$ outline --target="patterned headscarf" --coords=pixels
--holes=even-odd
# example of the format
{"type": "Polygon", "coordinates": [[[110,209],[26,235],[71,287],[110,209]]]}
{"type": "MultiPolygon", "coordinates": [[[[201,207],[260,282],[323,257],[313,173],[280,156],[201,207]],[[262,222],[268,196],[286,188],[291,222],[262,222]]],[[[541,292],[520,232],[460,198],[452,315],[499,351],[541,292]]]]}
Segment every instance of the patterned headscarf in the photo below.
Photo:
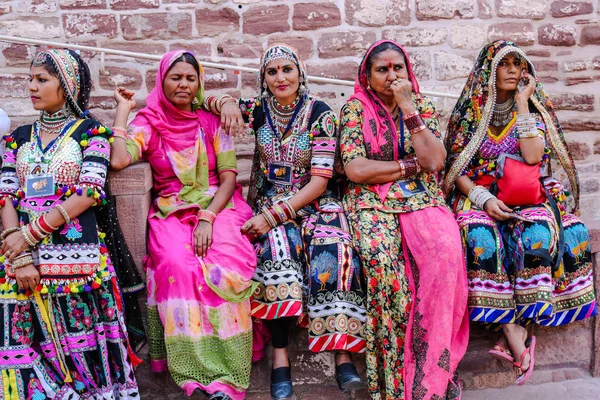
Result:
{"type": "Polygon", "coordinates": [[[258,90],[264,97],[270,95],[265,79],[266,68],[269,63],[275,60],[284,59],[294,62],[299,70],[299,93],[302,94],[306,92],[307,78],[305,67],[303,63],[301,62],[296,49],[286,44],[274,44],[266,49],[266,50],[261,58],[260,65],[260,70],[258,80],[258,90]]]}
{"type": "Polygon", "coordinates": [[[68,104],[72,107],[74,112],[77,116],[81,116],[84,112],[79,106],[77,102],[81,88],[81,79],[80,66],[76,59],[72,56],[68,50],[62,49],[52,49],[37,53],[33,61],[33,66],[43,66],[49,59],[57,72],[59,80],[67,98],[68,104]]]}
{"type": "Polygon", "coordinates": [[[534,67],[523,51],[513,41],[497,40],[485,46],[481,51],[470,74],[463,90],[450,118],[447,131],[445,143],[448,155],[445,178],[442,187],[445,194],[449,194],[456,180],[468,166],[486,137],[487,131],[496,101],[496,73],[499,62],[509,53],[518,54],[529,73],[536,81],[536,88],[529,100],[540,114],[546,126],[546,139],[551,151],[551,157],[557,158],[567,174],[575,202],[575,207],[578,208],[579,200],[579,185],[574,163],[571,157],[561,128],[552,105],[543,89],[541,82],[537,79],[534,67]]]}

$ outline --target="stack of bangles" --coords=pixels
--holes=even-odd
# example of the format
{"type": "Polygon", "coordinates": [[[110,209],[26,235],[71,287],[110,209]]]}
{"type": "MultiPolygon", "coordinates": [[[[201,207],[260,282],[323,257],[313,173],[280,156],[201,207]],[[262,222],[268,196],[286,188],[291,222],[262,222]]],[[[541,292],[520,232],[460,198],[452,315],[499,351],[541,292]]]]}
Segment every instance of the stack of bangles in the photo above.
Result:
{"type": "Polygon", "coordinates": [[[213,224],[216,218],[216,214],[206,209],[201,209],[197,214],[199,220],[207,222],[211,224],[213,224]]]}
{"type": "Polygon", "coordinates": [[[426,127],[424,122],[418,110],[413,112],[406,115],[402,118],[406,127],[410,133],[412,135],[425,129],[426,127]]]}
{"type": "Polygon", "coordinates": [[[125,140],[127,139],[127,131],[125,128],[116,126],[113,126],[111,129],[114,135],[113,136],[113,137],[118,138],[125,140]]]}
{"type": "Polygon", "coordinates": [[[496,197],[488,191],[485,187],[477,185],[472,188],[468,193],[468,197],[472,203],[482,210],[484,210],[484,206],[487,201],[496,197]]]}
{"type": "Polygon", "coordinates": [[[410,177],[415,176],[421,171],[421,167],[416,158],[408,158],[406,159],[396,160],[400,167],[400,172],[402,177],[410,177]]]}
{"type": "Polygon", "coordinates": [[[297,215],[295,211],[286,199],[282,202],[276,203],[270,208],[264,207],[262,208],[261,213],[264,217],[269,225],[274,228],[283,223],[289,220],[295,219],[297,215]]]}
{"type": "Polygon", "coordinates": [[[523,139],[537,137],[541,137],[537,130],[535,114],[518,114],[517,116],[516,123],[517,131],[519,139],[523,139]]]}
{"type": "MultiPolygon", "coordinates": [[[[21,226],[20,230],[25,240],[30,247],[34,247],[45,238],[58,229],[58,227],[51,226],[46,220],[46,216],[42,215],[37,219],[30,222],[29,224],[21,226]]],[[[68,215],[62,206],[63,205],[57,205],[56,207],[65,220],[66,225],[71,221],[68,215]]]]}
{"type": "Polygon", "coordinates": [[[236,102],[235,98],[227,94],[217,97],[213,95],[206,98],[204,104],[205,108],[215,114],[220,114],[223,106],[224,105],[229,102],[236,102]]]}

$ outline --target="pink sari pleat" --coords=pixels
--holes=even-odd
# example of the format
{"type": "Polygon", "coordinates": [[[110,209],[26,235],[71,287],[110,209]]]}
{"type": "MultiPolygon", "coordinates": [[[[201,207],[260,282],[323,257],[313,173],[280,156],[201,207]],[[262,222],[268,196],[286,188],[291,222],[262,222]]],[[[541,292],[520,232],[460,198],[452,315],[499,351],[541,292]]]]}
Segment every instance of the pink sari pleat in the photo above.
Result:
{"type": "Polygon", "coordinates": [[[399,215],[402,233],[406,271],[412,298],[412,305],[405,340],[405,366],[404,370],[405,400],[427,400],[436,395],[446,399],[446,392],[454,392],[447,398],[459,399],[462,395],[455,379],[456,368],[466,351],[469,338],[469,324],[467,302],[467,279],[460,235],[456,222],[449,210],[439,207],[431,207],[418,211],[399,215]]]}

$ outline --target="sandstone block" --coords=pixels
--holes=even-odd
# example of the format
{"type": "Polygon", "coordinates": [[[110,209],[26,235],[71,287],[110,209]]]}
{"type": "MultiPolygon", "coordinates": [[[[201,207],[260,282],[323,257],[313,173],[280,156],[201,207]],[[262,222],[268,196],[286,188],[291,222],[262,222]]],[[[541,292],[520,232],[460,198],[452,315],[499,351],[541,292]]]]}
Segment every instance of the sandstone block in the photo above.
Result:
{"type": "Polygon", "coordinates": [[[473,61],[458,55],[441,51],[434,54],[434,66],[436,79],[444,81],[461,78],[466,78],[469,74],[473,65],[473,61]]]}
{"type": "Polygon", "coordinates": [[[568,17],[578,15],[591,14],[593,11],[593,4],[590,2],[583,2],[567,1],[559,0],[551,3],[550,12],[553,17],[557,18],[564,17],[568,17]]]}
{"type": "Polygon", "coordinates": [[[587,111],[594,111],[594,106],[595,98],[593,94],[560,93],[553,93],[549,95],[554,106],[558,110],[587,111]]]}
{"type": "Polygon", "coordinates": [[[361,57],[364,53],[376,39],[375,32],[370,31],[364,32],[350,32],[340,32],[324,33],[319,40],[318,45],[318,50],[320,58],[334,58],[348,56],[352,56],[361,57]]]}
{"type": "Polygon", "coordinates": [[[145,78],[144,78],[146,85],[146,86],[148,93],[152,91],[156,84],[157,70],[147,70],[145,74],[145,78]]]}
{"type": "Polygon", "coordinates": [[[596,119],[572,118],[574,119],[565,119],[561,120],[561,125],[563,129],[570,131],[600,131],[600,122],[596,119]]]}
{"type": "Polygon", "coordinates": [[[596,154],[600,154],[600,140],[598,140],[594,142],[593,149],[593,153],[596,154]]]}
{"type": "Polygon", "coordinates": [[[61,36],[60,27],[60,20],[56,17],[27,16],[23,16],[18,18],[1,20],[0,23],[0,32],[5,35],[14,36],[22,36],[24,27],[27,29],[27,37],[35,39],[42,39],[46,40],[54,38],[58,38],[61,36]]]}
{"type": "Polygon", "coordinates": [[[0,15],[3,15],[8,14],[12,12],[12,6],[9,4],[2,4],[4,5],[0,5],[0,15]]]}
{"type": "Polygon", "coordinates": [[[431,79],[431,69],[432,71],[431,55],[429,51],[409,51],[409,56],[414,72],[416,76],[419,81],[426,81],[431,79]]]}
{"type": "Polygon", "coordinates": [[[330,27],[339,26],[341,22],[341,16],[339,8],[335,4],[329,3],[300,3],[294,5],[292,19],[293,30],[313,30],[330,27]]]}
{"type": "Polygon", "coordinates": [[[552,53],[550,51],[546,50],[530,50],[526,51],[526,53],[528,56],[535,57],[551,57],[552,55],[552,53]]]}
{"type": "Polygon", "coordinates": [[[311,57],[313,53],[313,40],[305,36],[292,36],[288,34],[281,34],[279,35],[274,35],[269,38],[268,45],[270,46],[277,43],[284,43],[289,45],[296,49],[301,59],[305,60],[311,57]]]}
{"type": "Polygon", "coordinates": [[[6,43],[3,47],[2,54],[6,60],[6,64],[13,66],[22,66],[28,68],[36,50],[35,47],[19,44],[6,43]]]}
{"type": "Polygon", "coordinates": [[[192,32],[192,19],[190,14],[173,12],[171,13],[139,13],[121,16],[121,28],[123,36],[126,40],[151,39],[159,39],[166,40],[170,39],[189,38],[192,32]]]}
{"type": "Polygon", "coordinates": [[[566,61],[562,63],[563,69],[566,72],[572,72],[583,71],[587,69],[588,67],[586,60],[575,60],[571,61],[566,61]]]}
{"type": "Polygon", "coordinates": [[[516,43],[522,46],[528,46],[534,44],[535,40],[535,32],[532,24],[527,22],[522,23],[506,22],[491,25],[488,32],[488,39],[491,41],[499,39],[511,38],[516,43]]]}
{"type": "Polygon", "coordinates": [[[412,28],[408,29],[401,29],[385,30],[383,33],[383,38],[397,41],[404,46],[412,47],[429,46],[441,44],[445,42],[448,36],[448,32],[446,28],[412,28]]]}
{"type": "Polygon", "coordinates": [[[481,49],[484,45],[488,43],[487,34],[487,29],[483,24],[471,25],[456,24],[452,26],[450,33],[450,43],[451,47],[461,49],[469,49],[474,50],[481,49]]]}
{"type": "Polygon", "coordinates": [[[158,8],[160,5],[160,0],[109,0],[109,5],[111,9],[116,10],[134,10],[139,9],[158,8]]]}
{"type": "Polygon", "coordinates": [[[600,25],[596,26],[584,26],[581,32],[580,43],[582,45],[600,45],[600,25]]]}
{"type": "Polygon", "coordinates": [[[547,24],[538,28],[538,42],[543,45],[562,46],[573,46],[576,42],[576,31],[574,27],[569,25],[555,24],[547,24]]]}
{"type": "MultiPolygon", "coordinates": [[[[569,152],[574,160],[584,160],[592,154],[591,148],[588,144],[584,142],[572,141],[568,141],[569,152]]],[[[562,125],[564,128],[564,122],[562,125]]]]}
{"type": "Polygon", "coordinates": [[[84,9],[107,9],[107,4],[105,0],[59,0],[58,2],[61,9],[75,9],[79,10],[84,9]]]}
{"type": "Polygon", "coordinates": [[[567,77],[565,80],[565,85],[568,86],[591,83],[600,80],[600,75],[583,75],[585,76],[581,76],[567,77]]]}
{"type": "Polygon", "coordinates": [[[245,37],[243,41],[240,41],[235,39],[231,39],[220,42],[217,45],[217,54],[222,57],[239,58],[248,58],[256,60],[259,59],[263,52],[262,43],[259,41],[250,37],[245,37]]]}
{"type": "Polygon", "coordinates": [[[232,70],[219,70],[212,68],[206,68],[205,71],[206,82],[205,83],[205,89],[209,91],[213,90],[229,88],[236,88],[238,83],[238,75],[232,70]]]}
{"type": "Polygon", "coordinates": [[[11,98],[28,98],[30,97],[28,89],[29,81],[29,76],[25,74],[0,74],[0,92],[3,96],[11,98]]]}
{"type": "Polygon", "coordinates": [[[512,18],[537,19],[543,19],[547,10],[547,0],[530,0],[526,2],[515,0],[496,0],[497,17],[512,18]]]}
{"type": "Polygon", "coordinates": [[[599,56],[592,58],[592,61],[591,65],[592,69],[596,70],[600,70],[600,56],[599,56]]]}
{"type": "Polygon", "coordinates": [[[112,110],[116,108],[116,102],[113,96],[91,96],[89,103],[89,108],[91,109],[112,110]]]}
{"type": "Polygon", "coordinates": [[[84,36],[102,36],[111,38],[117,36],[117,21],[115,15],[109,14],[87,13],[68,13],[63,15],[63,24],[68,38],[78,38],[84,36]]]}
{"type": "Polygon", "coordinates": [[[345,0],[346,19],[348,23],[352,25],[367,26],[404,25],[409,25],[411,20],[410,9],[410,2],[407,0],[382,0],[378,1],[362,0],[345,0]]]}
{"type": "MultiPolygon", "coordinates": [[[[314,63],[307,63],[307,71],[309,75],[346,80],[355,80],[358,72],[358,62],[350,61],[342,62],[336,61],[338,62],[314,63]]],[[[352,88],[348,86],[348,92],[352,94],[352,88]]]]}
{"type": "Polygon", "coordinates": [[[105,68],[109,75],[101,75],[99,80],[101,89],[113,90],[117,86],[124,86],[130,89],[137,89],[141,88],[142,82],[142,77],[140,71],[134,68],[126,68],[113,66],[109,66],[105,68]]]}
{"type": "Polygon", "coordinates": [[[492,11],[493,7],[491,1],[492,0],[478,0],[477,3],[478,13],[478,17],[481,19],[491,19],[492,17],[492,11]]]}
{"type": "Polygon", "coordinates": [[[212,54],[212,44],[208,43],[189,41],[180,41],[182,42],[171,43],[169,46],[170,50],[185,50],[193,52],[199,60],[207,60],[212,54]]]}
{"type": "Polygon", "coordinates": [[[276,5],[274,6],[260,6],[252,7],[242,15],[243,21],[243,32],[246,34],[257,34],[255,35],[268,34],[278,32],[287,32],[290,28],[288,21],[289,11],[289,7],[286,5],[276,5]]]}
{"type": "Polygon", "coordinates": [[[558,82],[559,79],[555,76],[549,75],[538,75],[537,77],[540,81],[541,83],[546,84],[554,83],[558,82]]]}
{"type": "Polygon", "coordinates": [[[449,19],[457,18],[466,19],[471,19],[475,17],[475,0],[461,0],[441,2],[437,0],[416,0],[416,16],[418,20],[426,20],[449,19]]]}
{"type": "Polygon", "coordinates": [[[238,13],[231,8],[224,8],[215,10],[206,8],[196,9],[196,25],[199,37],[208,36],[213,36],[222,35],[228,32],[233,32],[238,31],[240,22],[240,17],[238,13]]]}
{"type": "Polygon", "coordinates": [[[581,192],[582,194],[586,194],[597,193],[600,189],[600,183],[598,179],[594,178],[590,178],[586,179],[581,179],[581,192]]]}
{"type": "Polygon", "coordinates": [[[51,13],[56,12],[57,8],[56,0],[22,0],[18,2],[17,11],[24,13],[51,13]]]}
{"type": "Polygon", "coordinates": [[[536,71],[539,72],[558,71],[558,62],[556,61],[545,61],[535,60],[537,61],[533,61],[534,66],[536,71]]]}
{"type": "Polygon", "coordinates": [[[148,211],[151,204],[151,198],[150,191],[143,195],[135,195],[117,196],[115,197],[118,216],[126,242],[135,261],[139,271],[143,272],[142,261],[147,252],[146,250],[147,228],[146,229],[148,211]]]}

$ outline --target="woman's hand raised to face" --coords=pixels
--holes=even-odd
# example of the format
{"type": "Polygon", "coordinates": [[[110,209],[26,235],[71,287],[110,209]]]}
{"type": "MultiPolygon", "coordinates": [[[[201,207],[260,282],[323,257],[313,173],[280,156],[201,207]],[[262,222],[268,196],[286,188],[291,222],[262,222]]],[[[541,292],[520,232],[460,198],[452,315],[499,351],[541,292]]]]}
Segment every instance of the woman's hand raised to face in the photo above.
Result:
{"type": "Polygon", "coordinates": [[[517,88],[515,91],[514,98],[517,105],[522,104],[527,104],[528,100],[534,92],[536,85],[535,79],[529,76],[525,70],[521,79],[525,82],[527,82],[525,86],[521,89],[517,88]]]}
{"type": "Polygon", "coordinates": [[[245,124],[237,101],[229,101],[222,105],[221,114],[221,127],[227,134],[234,135],[243,133],[245,128],[245,124]]]}
{"type": "Polygon", "coordinates": [[[134,96],[135,92],[128,90],[123,87],[117,87],[114,92],[114,97],[117,103],[117,108],[121,107],[127,109],[127,111],[132,111],[136,106],[136,102],[134,96]]]}
{"type": "Polygon", "coordinates": [[[395,79],[390,86],[393,93],[397,105],[401,108],[404,113],[412,111],[407,109],[414,108],[412,100],[412,86],[411,82],[407,79],[395,79]]]}

